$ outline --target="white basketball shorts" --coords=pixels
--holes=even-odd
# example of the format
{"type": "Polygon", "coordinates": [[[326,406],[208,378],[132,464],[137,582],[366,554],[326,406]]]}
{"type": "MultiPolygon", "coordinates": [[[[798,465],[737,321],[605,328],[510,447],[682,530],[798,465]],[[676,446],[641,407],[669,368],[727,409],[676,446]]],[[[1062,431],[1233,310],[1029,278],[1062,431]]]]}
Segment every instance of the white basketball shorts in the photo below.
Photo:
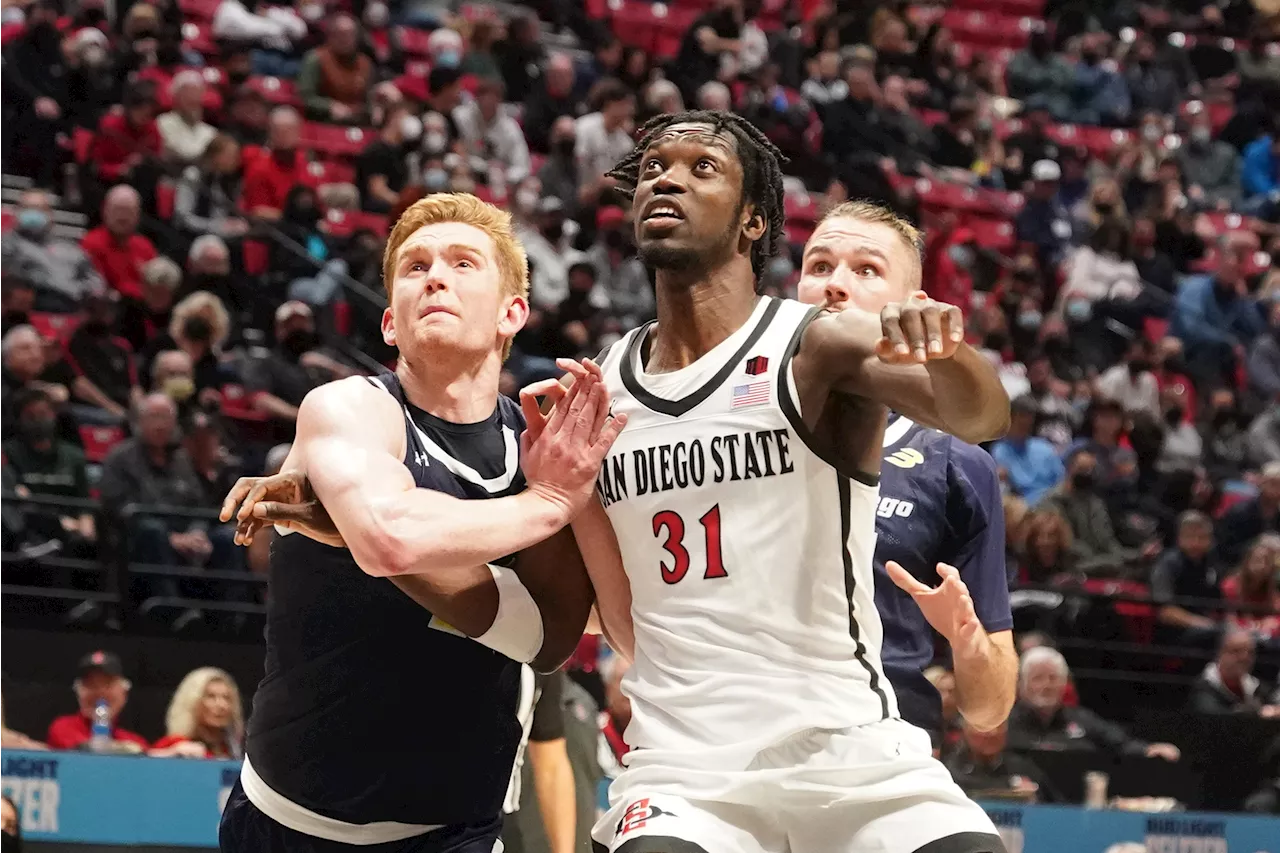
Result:
{"type": "Polygon", "coordinates": [[[629,768],[610,786],[610,808],[592,830],[597,853],[1006,853],[993,824],[982,809],[966,797],[943,765],[933,758],[928,734],[900,720],[892,719],[846,730],[807,730],[759,753],[745,770],[729,772],[670,767],[647,761],[643,750],[633,752],[629,768]]]}

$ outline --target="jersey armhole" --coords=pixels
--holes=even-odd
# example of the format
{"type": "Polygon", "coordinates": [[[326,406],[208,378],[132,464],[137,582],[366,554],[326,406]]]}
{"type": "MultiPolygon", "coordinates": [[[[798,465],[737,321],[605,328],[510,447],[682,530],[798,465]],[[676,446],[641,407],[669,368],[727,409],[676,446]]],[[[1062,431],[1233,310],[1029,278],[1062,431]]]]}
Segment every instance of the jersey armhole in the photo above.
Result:
{"type": "Polygon", "coordinates": [[[801,344],[805,332],[813,320],[825,311],[820,306],[810,308],[798,324],[783,354],[778,372],[777,389],[778,404],[787,420],[808,449],[842,476],[870,488],[878,487],[880,477],[855,469],[849,470],[845,463],[834,454],[823,448],[817,438],[804,421],[801,413],[798,395],[795,391],[792,375],[792,361],[801,344]]]}

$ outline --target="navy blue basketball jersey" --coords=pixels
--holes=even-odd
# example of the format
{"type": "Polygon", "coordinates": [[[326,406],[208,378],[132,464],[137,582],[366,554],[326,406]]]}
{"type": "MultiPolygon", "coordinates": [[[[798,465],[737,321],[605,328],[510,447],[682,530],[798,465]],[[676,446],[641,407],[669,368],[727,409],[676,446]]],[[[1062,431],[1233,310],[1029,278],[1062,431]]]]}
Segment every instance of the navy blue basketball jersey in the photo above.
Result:
{"type": "MultiPolygon", "coordinates": [[[[256,693],[248,729],[247,754],[257,775],[275,792],[318,815],[357,824],[385,821],[413,824],[447,825],[491,820],[500,814],[522,728],[518,715],[521,665],[460,634],[399,591],[389,580],[365,575],[346,549],[332,548],[296,534],[276,537],[271,553],[265,675],[256,693]]],[[[502,396],[492,416],[480,423],[460,425],[443,421],[409,404],[394,374],[370,379],[395,397],[403,410],[407,441],[404,461],[418,487],[432,489],[463,499],[482,500],[515,494],[526,488],[519,457],[519,436],[525,425],[518,406],[502,396]]]]}
{"type": "Polygon", "coordinates": [[[902,717],[917,726],[936,732],[941,722],[940,696],[921,674],[934,657],[934,632],[913,599],[894,584],[884,565],[895,560],[924,583],[934,587],[940,582],[935,565],[941,561],[957,567],[971,594],[978,617],[989,633],[1012,628],[1005,561],[1005,532],[1000,487],[995,463],[985,450],[898,416],[892,418],[885,434],[876,522],[877,540],[874,557],[876,604],[884,626],[882,657],[885,673],[897,693],[902,717]]]}

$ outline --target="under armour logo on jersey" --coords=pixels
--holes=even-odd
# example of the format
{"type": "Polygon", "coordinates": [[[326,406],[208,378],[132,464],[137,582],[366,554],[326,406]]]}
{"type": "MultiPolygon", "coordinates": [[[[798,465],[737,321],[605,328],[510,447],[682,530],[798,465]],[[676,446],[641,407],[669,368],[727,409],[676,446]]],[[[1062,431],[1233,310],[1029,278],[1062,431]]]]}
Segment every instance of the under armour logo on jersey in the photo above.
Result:
{"type": "Polygon", "coordinates": [[[884,460],[897,467],[904,469],[909,469],[921,464],[925,461],[922,453],[914,448],[903,448],[887,456],[884,460]]]}
{"type": "Polygon", "coordinates": [[[637,801],[628,806],[618,823],[615,830],[615,835],[621,835],[644,827],[649,821],[665,815],[674,817],[677,815],[652,804],[648,798],[637,801]]]}
{"type": "Polygon", "coordinates": [[[756,356],[747,360],[745,364],[745,372],[749,375],[760,375],[768,371],[768,358],[763,356],[756,356]]]}
{"type": "Polygon", "coordinates": [[[428,467],[430,463],[427,455],[420,449],[415,449],[415,459],[416,463],[424,467],[428,467]]]}

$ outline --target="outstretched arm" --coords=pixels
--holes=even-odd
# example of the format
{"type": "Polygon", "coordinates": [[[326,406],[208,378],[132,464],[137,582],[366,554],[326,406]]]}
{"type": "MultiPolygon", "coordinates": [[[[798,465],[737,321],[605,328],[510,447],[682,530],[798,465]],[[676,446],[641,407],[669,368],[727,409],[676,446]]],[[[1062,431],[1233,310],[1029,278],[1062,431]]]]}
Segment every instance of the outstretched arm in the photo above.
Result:
{"type": "Polygon", "coordinates": [[[1002,436],[1009,423],[1009,400],[994,368],[975,350],[963,342],[963,319],[958,309],[918,293],[906,302],[888,305],[878,316],[852,309],[816,318],[806,331],[796,358],[796,371],[811,376],[824,388],[867,398],[915,420],[975,444],[1002,436]]]}

